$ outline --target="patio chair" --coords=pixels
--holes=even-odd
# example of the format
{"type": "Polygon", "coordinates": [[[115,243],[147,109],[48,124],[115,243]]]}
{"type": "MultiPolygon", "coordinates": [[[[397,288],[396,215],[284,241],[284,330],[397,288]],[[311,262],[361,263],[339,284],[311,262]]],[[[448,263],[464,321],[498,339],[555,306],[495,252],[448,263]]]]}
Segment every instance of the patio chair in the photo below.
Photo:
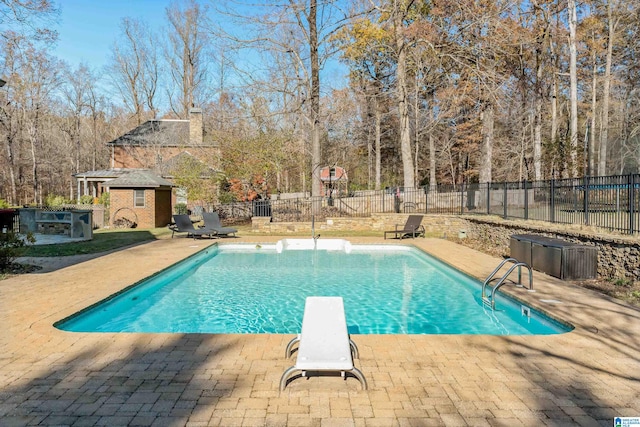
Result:
{"type": "Polygon", "coordinates": [[[203,212],[202,215],[204,221],[204,225],[199,229],[208,231],[218,236],[224,236],[233,235],[234,237],[238,230],[234,228],[230,227],[226,227],[222,226],[219,216],[217,212],[213,212],[209,213],[203,212]]]}
{"type": "Polygon", "coordinates": [[[386,231],[384,233],[384,239],[386,239],[388,234],[393,234],[395,238],[399,238],[410,237],[414,238],[420,236],[425,237],[425,228],[421,224],[423,216],[421,215],[409,215],[409,216],[403,228],[399,228],[397,223],[394,230],[386,231]]]}
{"type": "Polygon", "coordinates": [[[190,219],[188,215],[179,214],[177,215],[173,215],[174,223],[169,225],[169,227],[172,231],[172,239],[176,232],[183,233],[187,233],[187,237],[193,237],[195,240],[196,236],[200,236],[198,237],[208,236],[210,239],[214,233],[210,231],[202,229],[196,229],[190,219]]]}
{"type": "Polygon", "coordinates": [[[294,338],[287,346],[285,353],[286,357],[290,357],[293,352],[293,345],[299,342],[296,364],[285,371],[281,377],[280,386],[280,392],[285,389],[289,380],[295,372],[301,372],[302,376],[306,377],[308,372],[336,372],[346,379],[346,373],[350,373],[360,381],[363,390],[367,390],[367,382],[361,371],[354,366],[353,357],[358,355],[357,347],[349,337],[344,310],[343,297],[306,297],[301,334],[294,338]]]}

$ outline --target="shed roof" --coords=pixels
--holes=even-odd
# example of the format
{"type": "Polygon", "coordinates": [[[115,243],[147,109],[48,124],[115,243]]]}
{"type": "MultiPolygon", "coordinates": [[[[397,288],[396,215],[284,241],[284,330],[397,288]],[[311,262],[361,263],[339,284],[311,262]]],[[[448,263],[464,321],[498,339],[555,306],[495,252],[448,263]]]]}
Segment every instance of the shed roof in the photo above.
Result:
{"type": "Polygon", "coordinates": [[[169,181],[157,175],[149,170],[138,170],[129,173],[118,178],[105,182],[103,185],[110,188],[144,188],[173,187],[174,185],[169,181]]]}

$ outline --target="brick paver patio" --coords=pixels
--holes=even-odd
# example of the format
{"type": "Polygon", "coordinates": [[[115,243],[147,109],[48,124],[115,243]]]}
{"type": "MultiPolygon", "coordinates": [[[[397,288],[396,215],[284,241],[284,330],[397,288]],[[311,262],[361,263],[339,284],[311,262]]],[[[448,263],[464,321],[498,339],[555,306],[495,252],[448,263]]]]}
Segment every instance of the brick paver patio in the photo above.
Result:
{"type": "MultiPolygon", "coordinates": [[[[215,242],[178,238],[141,245],[49,273],[23,275],[0,281],[0,347],[0,425],[212,426],[395,426],[465,425],[538,426],[612,426],[614,416],[640,416],[640,311],[615,300],[535,272],[535,294],[507,285],[502,289],[576,327],[573,332],[555,336],[354,335],[361,354],[356,363],[368,379],[369,391],[362,391],[357,380],[322,377],[294,380],[282,394],[278,390],[279,377],[292,362],[283,358],[284,347],[292,335],[124,334],[69,333],[55,329],[53,323],[215,242]]],[[[441,239],[416,239],[409,242],[472,275],[484,279],[500,260],[441,239]]],[[[275,239],[252,237],[222,241],[267,241],[275,239]]],[[[379,243],[382,239],[351,239],[379,243]]]]}

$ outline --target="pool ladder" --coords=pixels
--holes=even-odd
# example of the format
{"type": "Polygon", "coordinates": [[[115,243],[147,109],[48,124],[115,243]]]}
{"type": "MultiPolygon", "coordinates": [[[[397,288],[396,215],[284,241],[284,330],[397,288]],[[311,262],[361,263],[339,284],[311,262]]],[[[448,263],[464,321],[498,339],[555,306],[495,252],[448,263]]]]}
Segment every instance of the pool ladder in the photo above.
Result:
{"type": "Polygon", "coordinates": [[[495,308],[495,294],[499,288],[503,285],[510,274],[517,268],[518,270],[518,281],[517,286],[522,286],[522,280],[521,267],[527,267],[529,274],[529,291],[533,291],[533,282],[532,269],[527,263],[521,262],[514,258],[505,258],[484,281],[482,289],[482,301],[484,305],[490,307],[493,311],[495,308]],[[495,280],[494,277],[506,263],[514,263],[498,281],[495,285],[491,285],[491,281],[495,280]],[[487,291],[489,289],[489,294],[487,291]]]}

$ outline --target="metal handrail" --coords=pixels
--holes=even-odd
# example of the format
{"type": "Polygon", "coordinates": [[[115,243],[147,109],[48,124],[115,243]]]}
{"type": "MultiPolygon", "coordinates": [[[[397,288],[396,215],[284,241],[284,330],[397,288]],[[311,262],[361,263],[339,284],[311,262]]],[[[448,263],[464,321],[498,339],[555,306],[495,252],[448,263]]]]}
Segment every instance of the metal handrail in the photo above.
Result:
{"type": "Polygon", "coordinates": [[[499,266],[489,275],[483,284],[482,291],[482,301],[491,303],[491,308],[495,309],[495,300],[494,296],[498,289],[503,285],[510,274],[517,268],[519,269],[519,275],[518,284],[521,284],[521,275],[520,270],[523,266],[527,268],[529,272],[529,290],[533,291],[533,279],[531,267],[526,263],[520,262],[513,258],[507,258],[501,262],[499,266]],[[489,283],[500,269],[506,262],[515,262],[504,275],[500,279],[496,285],[492,287],[491,294],[487,296],[485,287],[490,286],[489,283]]]}
{"type": "MultiPolygon", "coordinates": [[[[484,286],[486,286],[493,278],[498,271],[508,262],[518,263],[519,262],[517,259],[513,258],[506,258],[501,262],[485,280],[483,284],[483,298],[484,296],[484,286]]],[[[519,284],[521,283],[520,280],[521,278],[519,274],[519,284]]]]}

